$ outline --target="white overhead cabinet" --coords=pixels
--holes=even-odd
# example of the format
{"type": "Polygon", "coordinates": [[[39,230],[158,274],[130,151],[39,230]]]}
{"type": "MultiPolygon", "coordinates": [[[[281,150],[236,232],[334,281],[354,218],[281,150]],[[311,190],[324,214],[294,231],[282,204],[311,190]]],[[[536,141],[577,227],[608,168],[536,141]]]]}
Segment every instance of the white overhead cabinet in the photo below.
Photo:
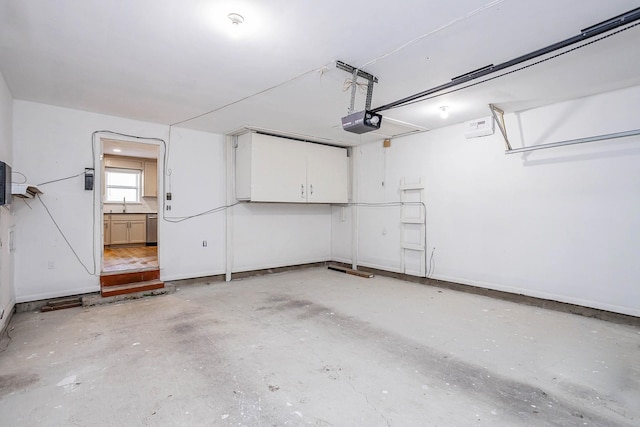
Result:
{"type": "Polygon", "coordinates": [[[238,137],[238,145],[236,151],[236,199],[263,202],[318,203],[348,203],[348,158],[346,149],[299,141],[255,133],[246,133],[238,137]]]}

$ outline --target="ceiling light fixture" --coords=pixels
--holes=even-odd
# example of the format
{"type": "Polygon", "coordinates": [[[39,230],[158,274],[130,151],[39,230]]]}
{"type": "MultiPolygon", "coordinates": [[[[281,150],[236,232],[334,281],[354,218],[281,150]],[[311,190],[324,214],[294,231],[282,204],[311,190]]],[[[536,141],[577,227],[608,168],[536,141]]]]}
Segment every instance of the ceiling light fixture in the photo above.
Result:
{"type": "Polygon", "coordinates": [[[120,153],[122,150],[118,148],[113,148],[113,152],[120,153]]]}
{"type": "Polygon", "coordinates": [[[440,109],[440,116],[443,120],[444,119],[448,118],[449,114],[449,107],[447,106],[441,106],[440,109]]]}
{"type": "Polygon", "coordinates": [[[244,19],[242,15],[235,13],[232,13],[228,14],[228,17],[231,21],[234,26],[238,26],[244,22],[244,19]]]}

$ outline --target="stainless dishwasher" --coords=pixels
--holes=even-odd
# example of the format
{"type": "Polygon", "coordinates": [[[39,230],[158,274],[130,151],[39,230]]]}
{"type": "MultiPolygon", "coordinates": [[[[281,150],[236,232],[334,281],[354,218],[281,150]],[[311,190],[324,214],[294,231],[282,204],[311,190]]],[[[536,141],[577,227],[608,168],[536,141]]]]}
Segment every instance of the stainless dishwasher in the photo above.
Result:
{"type": "Polygon", "coordinates": [[[146,221],[146,246],[157,246],[157,222],[158,214],[147,214],[146,221]]]}

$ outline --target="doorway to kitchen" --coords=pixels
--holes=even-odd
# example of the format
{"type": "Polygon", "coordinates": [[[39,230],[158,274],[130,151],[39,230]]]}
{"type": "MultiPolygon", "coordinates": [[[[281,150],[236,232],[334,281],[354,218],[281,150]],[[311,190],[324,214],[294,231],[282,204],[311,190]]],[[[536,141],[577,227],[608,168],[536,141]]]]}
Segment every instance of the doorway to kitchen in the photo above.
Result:
{"type": "Polygon", "coordinates": [[[102,210],[103,233],[102,238],[101,283],[106,282],[105,278],[114,281],[118,275],[125,276],[135,273],[143,273],[146,278],[152,271],[155,278],[159,278],[158,237],[158,169],[159,147],[156,143],[144,143],[102,138],[101,174],[102,210]]]}

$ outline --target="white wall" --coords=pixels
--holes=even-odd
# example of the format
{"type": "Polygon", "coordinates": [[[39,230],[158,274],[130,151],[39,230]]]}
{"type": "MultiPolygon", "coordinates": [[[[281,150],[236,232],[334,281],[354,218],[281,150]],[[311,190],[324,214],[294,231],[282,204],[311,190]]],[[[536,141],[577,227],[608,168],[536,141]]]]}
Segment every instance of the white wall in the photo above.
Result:
{"type": "MultiPolygon", "coordinates": [[[[403,176],[412,181],[424,176],[426,184],[425,195],[428,208],[428,254],[436,264],[431,276],[440,279],[545,298],[640,316],[640,264],[636,259],[640,251],[640,136],[604,141],[515,155],[504,155],[504,143],[498,130],[494,136],[466,140],[461,124],[420,135],[394,140],[391,148],[384,149],[381,142],[357,147],[358,202],[399,200],[398,184],[403,176]]],[[[513,148],[640,128],[637,110],[640,103],[640,86],[628,89],[562,103],[506,116],[513,148]]],[[[394,271],[400,270],[400,231],[398,210],[359,208],[358,263],[394,271]]],[[[347,243],[333,244],[343,258],[347,243]]],[[[340,226],[334,207],[333,224],[340,226]]],[[[334,241],[343,235],[334,233],[334,241]]]]}
{"type": "Polygon", "coordinates": [[[332,229],[331,242],[332,260],[350,264],[352,261],[352,249],[351,245],[352,239],[352,214],[350,208],[339,206],[334,206],[332,209],[332,229]]]}
{"type": "Polygon", "coordinates": [[[325,261],[331,260],[331,207],[327,205],[301,204],[284,204],[252,203],[235,206],[233,213],[233,271],[236,272],[325,261]]]}
{"type": "MultiPolygon", "coordinates": [[[[15,169],[27,175],[31,183],[38,183],[77,174],[92,165],[91,134],[98,130],[108,130],[145,137],[168,138],[168,127],[164,126],[23,101],[16,101],[14,112],[15,169]]],[[[14,204],[16,209],[16,268],[15,277],[17,301],[26,301],[98,291],[100,258],[96,259],[98,275],[88,274],[74,256],[37,200],[31,200],[30,207],[19,201],[14,204]]],[[[171,216],[186,216],[220,204],[224,176],[222,157],[221,136],[174,128],[168,166],[173,170],[172,181],[174,197],[171,216]]],[[[174,277],[191,277],[221,272],[224,235],[222,217],[213,215],[176,224],[159,221],[161,279],[168,280],[174,277]],[[210,242],[206,249],[201,246],[203,238],[210,242]]],[[[82,177],[43,186],[43,200],[48,206],[82,261],[93,273],[93,193],[84,190],[82,177]]]]}
{"type": "MultiPolygon", "coordinates": [[[[93,228],[93,193],[84,189],[82,177],[42,186],[44,193],[42,197],[80,258],[90,271],[86,272],[68,247],[38,200],[31,200],[28,206],[20,200],[14,203],[16,226],[15,285],[17,301],[22,302],[99,291],[100,257],[96,258],[97,275],[93,275],[93,247],[99,247],[101,224],[93,228]]],[[[132,135],[168,139],[168,127],[154,124],[23,101],[14,101],[14,170],[24,173],[33,184],[75,175],[92,166],[92,132],[100,130],[109,130],[132,135]]],[[[233,207],[232,249],[231,271],[242,271],[329,260],[331,256],[331,207],[315,205],[253,204],[233,207]]],[[[161,197],[157,198],[159,209],[169,219],[184,218],[224,205],[226,201],[226,165],[224,136],[178,128],[171,131],[168,166],[171,174],[163,183],[172,193],[171,210],[167,211],[161,197]]],[[[221,212],[178,222],[159,221],[161,280],[172,280],[222,274],[226,271],[226,245],[225,212],[221,212]]],[[[96,175],[96,189],[102,185],[96,175]]]]}
{"type": "MultiPolygon", "coordinates": [[[[224,136],[176,128],[172,132],[168,166],[171,174],[164,185],[172,192],[171,211],[162,210],[163,215],[171,219],[191,216],[221,206],[225,205],[225,185],[224,136]]],[[[161,221],[163,232],[159,237],[160,261],[164,269],[163,276],[164,281],[221,274],[225,273],[225,212],[220,212],[175,223],[161,221]],[[205,240],[207,247],[203,246],[205,240]]]]}
{"type": "MultiPolygon", "coordinates": [[[[330,207],[326,205],[312,205],[244,203],[231,208],[230,241],[231,273],[331,260],[331,230],[330,207]]],[[[163,210],[165,217],[182,218],[226,205],[226,165],[225,140],[224,136],[173,128],[169,167],[171,174],[166,186],[172,191],[171,211],[163,210]]],[[[165,222],[163,234],[160,241],[162,266],[167,266],[166,260],[170,258],[171,262],[164,270],[163,280],[173,280],[226,273],[226,213],[221,211],[210,215],[194,218],[178,224],[165,222]]],[[[228,171],[233,175],[231,166],[228,171]]]]}
{"type": "MultiPolygon", "coordinates": [[[[47,205],[79,257],[88,268],[89,274],[77,260],[37,199],[28,201],[29,206],[20,201],[14,202],[16,225],[16,250],[15,283],[18,302],[97,291],[99,287],[100,258],[95,259],[97,275],[93,275],[94,269],[93,250],[94,244],[94,192],[84,190],[83,177],[70,180],[44,185],[42,199],[47,205]]],[[[110,130],[141,136],[166,138],[167,132],[166,127],[46,105],[15,100],[14,105],[14,169],[26,175],[29,183],[36,184],[77,174],[93,166],[92,133],[99,130],[110,130]]],[[[96,189],[100,186],[99,173],[96,177],[96,189]]],[[[102,229],[101,223],[97,223],[97,232],[102,229]]]]}
{"type": "MultiPolygon", "coordinates": [[[[13,218],[11,214],[10,207],[0,207],[0,310],[3,314],[0,320],[0,331],[2,331],[15,304],[15,296],[13,276],[14,258],[9,246],[9,233],[13,224],[13,218]]],[[[12,144],[13,134],[12,129],[13,101],[12,96],[4,80],[4,76],[0,73],[0,160],[1,160],[13,166],[13,155],[12,144]]]]}
{"type": "MultiPolygon", "coordinates": [[[[634,260],[640,252],[640,173],[640,139],[635,137],[506,156],[500,135],[468,140],[463,137],[461,124],[420,135],[394,140],[391,148],[384,149],[380,142],[355,148],[357,202],[387,202],[399,200],[398,184],[403,176],[410,181],[425,177],[428,212],[428,255],[433,253],[435,278],[563,301],[640,316],[640,265],[634,260]]],[[[3,142],[13,138],[13,168],[35,184],[80,173],[92,164],[91,133],[103,129],[167,140],[169,130],[164,126],[22,101],[12,101],[5,84],[0,84],[0,128],[3,142]]],[[[231,236],[233,272],[336,259],[349,262],[351,255],[351,209],[321,205],[243,204],[233,208],[231,236]]],[[[12,206],[16,221],[15,294],[19,302],[99,290],[98,277],[84,271],[37,200],[28,205],[17,199],[12,206]]],[[[640,128],[636,113],[640,89],[637,87],[506,116],[513,147],[640,128]]],[[[223,136],[174,128],[170,150],[171,190],[174,196],[167,216],[185,217],[225,204],[225,157],[223,136]]],[[[166,280],[225,273],[225,216],[221,212],[176,224],[161,221],[159,227],[162,279],[166,280]]],[[[93,194],[84,190],[81,178],[43,186],[44,199],[82,261],[93,270],[93,194]]],[[[394,271],[400,271],[399,208],[360,208],[358,218],[358,263],[394,271]]],[[[0,297],[4,306],[13,305],[13,289],[3,269],[0,297]]],[[[0,208],[0,225],[4,246],[12,217],[0,208]]],[[[1,143],[0,154],[11,157],[11,144],[1,143]]]]}

